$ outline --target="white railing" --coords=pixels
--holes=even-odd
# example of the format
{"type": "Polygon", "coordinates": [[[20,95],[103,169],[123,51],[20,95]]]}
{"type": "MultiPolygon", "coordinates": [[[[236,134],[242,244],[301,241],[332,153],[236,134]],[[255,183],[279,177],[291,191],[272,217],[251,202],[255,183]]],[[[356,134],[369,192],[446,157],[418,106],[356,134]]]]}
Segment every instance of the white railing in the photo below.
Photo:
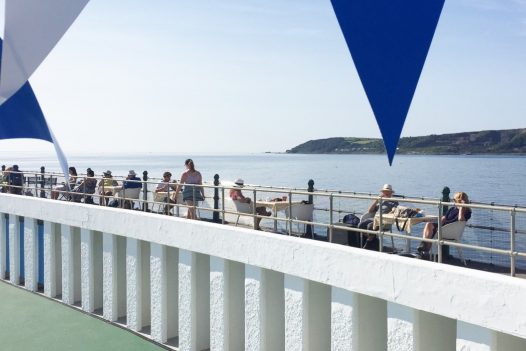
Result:
{"type": "MultiPolygon", "coordinates": [[[[309,189],[303,189],[253,185],[245,186],[242,191],[254,203],[261,202],[263,198],[275,198],[282,201],[283,194],[286,201],[280,203],[285,216],[278,216],[274,208],[272,217],[266,217],[256,213],[256,209],[253,205],[250,211],[238,212],[229,196],[229,191],[234,187],[218,183],[219,175],[214,184],[206,183],[202,185],[207,199],[196,206],[189,206],[179,198],[177,203],[173,203],[177,181],[171,182],[166,193],[156,194],[154,190],[162,180],[148,177],[145,171],[143,181],[128,181],[140,185],[140,189],[122,189],[124,178],[116,176],[114,180],[119,182],[117,187],[98,187],[88,194],[78,187],[73,195],[69,190],[53,190],[53,186],[62,175],[58,173],[31,172],[24,172],[26,181],[23,186],[3,184],[4,191],[45,197],[53,193],[63,195],[62,199],[81,201],[98,204],[107,204],[111,202],[122,208],[138,208],[144,211],[153,211],[174,215],[178,217],[189,209],[197,210],[201,214],[218,223],[239,223],[256,228],[260,219],[264,224],[273,223],[274,226],[265,228],[275,232],[284,230],[290,235],[301,235],[305,232],[295,231],[295,227],[303,226],[308,236],[326,234],[327,241],[351,244],[347,238],[361,238],[366,234],[377,234],[380,242],[379,251],[391,244],[390,250],[407,253],[416,252],[416,244],[424,241],[437,246],[436,255],[432,257],[441,263],[444,257],[443,252],[453,246],[457,250],[467,249],[469,257],[475,261],[470,267],[500,271],[507,268],[511,276],[524,273],[526,268],[526,208],[522,207],[475,203],[468,204],[473,210],[473,219],[466,225],[468,229],[463,241],[457,242],[442,239],[441,225],[433,239],[423,239],[419,233],[409,233],[409,230],[383,230],[378,232],[344,226],[336,220],[343,214],[352,213],[360,215],[364,212],[372,200],[383,200],[370,194],[340,191],[334,192],[313,189],[313,181],[309,181],[309,189]],[[286,213],[293,213],[293,207],[302,207],[301,201],[308,202],[318,216],[310,220],[300,219],[286,213]],[[339,238],[332,234],[338,232],[339,238]],[[111,195],[104,195],[109,190],[111,195]]],[[[451,206],[455,204],[434,199],[412,198],[397,195],[394,199],[406,205],[423,208],[427,214],[441,217],[444,206],[451,206]]],[[[103,184],[101,177],[91,177],[97,184],[103,184]]],[[[379,214],[379,222],[382,223],[382,214],[379,214]]]]}
{"type": "Polygon", "coordinates": [[[74,305],[89,313],[100,314],[109,322],[120,323],[133,332],[146,332],[157,343],[175,345],[181,350],[436,350],[525,350],[526,343],[526,281],[505,276],[309,240],[204,222],[142,212],[11,195],[0,194],[0,279],[9,276],[10,282],[32,291],[39,290],[38,280],[43,280],[43,294],[69,305],[74,305]],[[43,221],[44,248],[43,252],[44,276],[38,278],[39,253],[37,220],[43,221]],[[24,251],[18,247],[21,224],[24,232],[24,251]],[[24,256],[25,275],[20,277],[20,255],[24,256]]]}

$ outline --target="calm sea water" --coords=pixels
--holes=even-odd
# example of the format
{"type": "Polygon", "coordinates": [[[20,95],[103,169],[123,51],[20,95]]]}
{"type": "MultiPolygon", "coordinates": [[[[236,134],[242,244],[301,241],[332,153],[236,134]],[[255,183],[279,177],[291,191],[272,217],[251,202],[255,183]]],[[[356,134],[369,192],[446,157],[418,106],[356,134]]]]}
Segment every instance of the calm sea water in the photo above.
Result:
{"type": "MultiPolygon", "coordinates": [[[[205,180],[212,181],[214,174],[218,173],[223,181],[231,181],[239,177],[251,184],[296,187],[306,187],[309,179],[314,179],[316,189],[334,189],[375,193],[385,183],[392,184],[397,193],[409,196],[440,197],[442,189],[446,185],[450,187],[452,192],[463,191],[468,193],[472,201],[526,206],[526,157],[480,156],[396,156],[393,167],[388,166],[386,157],[382,155],[303,155],[281,154],[256,154],[252,155],[190,156],[194,159],[197,169],[201,171],[205,180]]],[[[90,167],[99,175],[108,168],[118,175],[126,175],[129,169],[134,169],[138,174],[147,169],[151,177],[160,177],[165,170],[171,171],[177,179],[184,168],[184,161],[188,156],[184,155],[116,155],[70,156],[68,162],[80,171],[90,167]]],[[[4,156],[0,162],[7,165],[18,163],[22,170],[34,170],[43,165],[50,171],[59,171],[58,163],[53,156],[29,157],[8,157],[4,156]]]]}

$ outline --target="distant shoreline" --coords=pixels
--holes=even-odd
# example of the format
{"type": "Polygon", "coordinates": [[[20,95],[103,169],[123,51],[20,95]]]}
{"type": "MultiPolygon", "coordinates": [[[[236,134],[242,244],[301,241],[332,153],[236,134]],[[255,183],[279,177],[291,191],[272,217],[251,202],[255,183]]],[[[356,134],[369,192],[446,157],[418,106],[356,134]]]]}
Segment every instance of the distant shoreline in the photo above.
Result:
{"type": "MultiPolygon", "coordinates": [[[[490,155],[513,155],[522,156],[526,155],[526,128],[521,129],[501,130],[491,130],[438,135],[433,135],[401,138],[398,145],[397,154],[402,155],[490,155]]],[[[324,139],[311,140],[290,149],[285,153],[294,154],[362,154],[366,155],[385,154],[385,147],[382,139],[372,138],[344,137],[337,137],[324,139]]]]}

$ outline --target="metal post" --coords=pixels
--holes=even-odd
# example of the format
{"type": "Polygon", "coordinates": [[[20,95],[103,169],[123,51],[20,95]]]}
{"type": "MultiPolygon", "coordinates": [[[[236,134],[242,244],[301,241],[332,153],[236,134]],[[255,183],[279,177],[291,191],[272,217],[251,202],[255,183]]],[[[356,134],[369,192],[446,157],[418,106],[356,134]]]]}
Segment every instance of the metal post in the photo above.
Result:
{"type": "Polygon", "coordinates": [[[38,175],[39,174],[35,173],[35,184],[34,182],[35,190],[34,188],[35,192],[34,196],[37,197],[38,197],[38,175]]]}
{"type": "Polygon", "coordinates": [[[148,184],[146,183],[148,180],[148,173],[147,171],[143,171],[143,205],[142,207],[143,211],[148,212],[147,195],[148,197],[148,188],[147,190],[148,184]]]}
{"type": "MultiPolygon", "coordinates": [[[[306,237],[309,238],[314,239],[313,226],[309,224],[309,225],[306,226],[306,237]]],[[[308,187],[307,191],[311,193],[314,192],[314,182],[311,178],[308,182],[308,187]]],[[[309,204],[313,204],[313,195],[308,195],[308,202],[309,204]]]]}
{"type": "MultiPolygon", "coordinates": [[[[444,202],[451,202],[450,195],[450,188],[447,186],[445,186],[442,191],[442,197],[441,201],[444,202]]],[[[443,251],[442,250],[443,257],[449,258],[451,257],[450,252],[450,247],[446,245],[442,247],[443,251]]],[[[442,209],[442,213],[446,213],[448,209],[449,206],[443,204],[442,209]]]]}
{"type": "Polygon", "coordinates": [[[381,196],[379,199],[378,209],[380,213],[379,230],[379,252],[383,252],[383,234],[384,230],[383,223],[383,219],[382,206],[383,200],[381,196]]]}
{"type": "Polygon", "coordinates": [[[516,263],[515,250],[515,234],[516,228],[515,230],[516,222],[516,212],[513,208],[510,212],[510,229],[511,227],[510,234],[510,274],[511,276],[515,276],[515,267],[516,263]]]}
{"type": "Polygon", "coordinates": [[[214,199],[213,197],[214,203],[213,222],[218,223],[219,223],[219,211],[218,213],[219,207],[219,189],[217,188],[220,184],[219,179],[219,175],[215,173],[214,178],[214,187],[215,185],[214,192],[214,199]]]}
{"type": "Polygon", "coordinates": [[[223,186],[221,189],[221,195],[222,213],[222,224],[225,224],[225,190],[223,186]]]}
{"type": "Polygon", "coordinates": [[[292,195],[290,191],[289,190],[288,196],[288,200],[289,218],[288,224],[289,226],[289,235],[292,235],[292,203],[291,205],[292,199],[291,200],[292,195]]]}
{"type": "Polygon", "coordinates": [[[437,242],[438,259],[438,263],[442,263],[443,258],[443,254],[442,249],[443,249],[442,240],[442,220],[443,212],[442,201],[439,201],[439,202],[438,208],[439,212],[438,220],[437,235],[438,244],[437,242]]]}
{"type": "Polygon", "coordinates": [[[256,189],[254,189],[253,192],[252,206],[253,222],[253,229],[255,230],[259,229],[257,228],[256,207],[256,198],[257,194],[256,193],[256,189]]]}
{"type": "MultiPolygon", "coordinates": [[[[41,198],[45,198],[46,197],[45,190],[45,167],[43,166],[42,165],[40,169],[41,171],[41,179],[40,188],[41,186],[40,196],[41,198]]],[[[34,195],[37,196],[37,194],[34,195]]],[[[51,184],[51,181],[50,182],[51,184]]]]}
{"type": "Polygon", "coordinates": [[[333,195],[331,192],[329,199],[329,242],[333,243],[333,195]]]}

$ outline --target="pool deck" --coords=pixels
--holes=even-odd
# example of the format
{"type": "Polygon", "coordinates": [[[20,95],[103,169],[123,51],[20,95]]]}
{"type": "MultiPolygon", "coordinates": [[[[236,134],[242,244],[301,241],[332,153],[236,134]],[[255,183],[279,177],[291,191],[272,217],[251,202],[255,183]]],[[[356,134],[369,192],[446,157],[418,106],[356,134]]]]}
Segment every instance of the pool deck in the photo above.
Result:
{"type": "Polygon", "coordinates": [[[78,311],[72,308],[6,283],[0,282],[0,307],[0,350],[4,351],[19,350],[31,351],[35,350],[52,350],[56,351],[69,350],[96,350],[157,351],[165,349],[130,332],[78,311]]]}

